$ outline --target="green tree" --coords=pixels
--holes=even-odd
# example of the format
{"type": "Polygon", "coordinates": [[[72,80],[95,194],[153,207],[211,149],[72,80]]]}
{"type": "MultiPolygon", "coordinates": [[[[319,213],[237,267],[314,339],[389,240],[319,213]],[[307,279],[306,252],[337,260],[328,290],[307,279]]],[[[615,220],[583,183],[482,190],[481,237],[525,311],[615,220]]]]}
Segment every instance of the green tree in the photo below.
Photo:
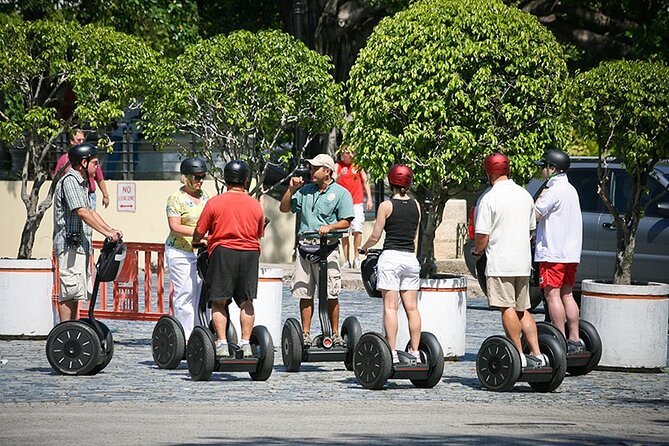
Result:
{"type": "Polygon", "coordinates": [[[660,63],[637,61],[602,62],[598,67],[577,76],[569,93],[569,110],[575,126],[583,136],[598,143],[599,157],[598,170],[599,184],[598,193],[612,216],[617,232],[617,248],[614,273],[614,284],[630,284],[632,264],[635,248],[638,225],[646,209],[654,202],[645,199],[647,179],[658,160],[669,159],[669,67],[660,63]],[[606,162],[608,157],[616,157],[622,160],[633,181],[627,210],[622,212],[612,205],[607,186],[610,178],[606,162]]]}
{"type": "Polygon", "coordinates": [[[256,181],[251,193],[257,196],[270,191],[263,185],[270,163],[285,163],[295,156],[300,157],[315,134],[326,131],[339,124],[344,114],[340,88],[329,73],[331,66],[326,57],[321,56],[287,34],[277,31],[263,31],[256,34],[246,31],[239,31],[226,36],[220,35],[191,46],[172,64],[164,69],[164,77],[158,80],[163,89],[159,95],[146,98],[146,134],[166,141],[175,131],[193,135],[201,142],[194,154],[209,159],[214,177],[220,180],[221,174],[215,165],[219,160],[246,159],[254,172],[256,181]],[[303,127],[308,136],[304,147],[293,148],[291,142],[295,126],[303,127]]]}
{"type": "Polygon", "coordinates": [[[415,3],[410,8],[382,21],[377,27],[353,67],[348,85],[353,117],[346,135],[356,150],[357,160],[376,178],[382,178],[393,163],[406,163],[414,169],[414,190],[426,216],[421,223],[423,235],[419,253],[424,275],[434,272],[434,233],[440,223],[446,201],[464,188],[477,187],[482,176],[482,161],[487,154],[499,150],[511,156],[513,175],[519,179],[529,178],[534,170],[532,163],[547,148],[555,145],[562,146],[568,135],[568,128],[560,121],[561,93],[567,78],[567,68],[560,48],[552,35],[531,16],[498,1],[456,0],[435,0],[415,3]]]}
{"type": "Polygon", "coordinates": [[[0,25],[0,140],[15,147],[25,149],[24,165],[21,175],[21,196],[26,208],[26,220],[22,233],[18,258],[31,258],[36,232],[46,211],[51,205],[55,186],[53,182],[46,198],[39,202],[39,190],[50,177],[48,155],[55,150],[58,138],[74,125],[97,131],[101,138],[100,144],[105,145],[104,130],[115,120],[123,117],[124,109],[137,106],[155,64],[155,55],[146,45],[137,39],[114,31],[108,28],[42,21],[0,25]],[[66,104],[67,91],[74,93],[74,103],[66,104]]]}

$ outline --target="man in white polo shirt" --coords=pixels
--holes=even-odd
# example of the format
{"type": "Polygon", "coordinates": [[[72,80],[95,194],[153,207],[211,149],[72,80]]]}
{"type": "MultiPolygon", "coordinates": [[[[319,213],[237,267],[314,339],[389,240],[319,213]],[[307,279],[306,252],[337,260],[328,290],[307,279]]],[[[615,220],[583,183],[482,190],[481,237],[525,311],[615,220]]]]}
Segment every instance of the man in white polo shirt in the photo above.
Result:
{"type": "Polygon", "coordinates": [[[529,294],[529,280],[532,260],[530,242],[531,233],[536,227],[533,199],[527,191],[508,178],[510,167],[508,157],[500,153],[493,153],[484,160],[484,170],[492,187],[479,199],[475,224],[475,246],[471,253],[475,256],[480,256],[485,251],[487,257],[486,274],[489,306],[500,310],[505,333],[519,351],[523,367],[539,368],[547,365],[547,358],[540,352],[536,324],[528,310],[531,306],[529,294]],[[521,340],[521,331],[530,346],[531,354],[524,356],[521,340]]]}
{"type": "Polygon", "coordinates": [[[579,337],[579,309],[573,297],[572,289],[575,283],[575,277],[581,255],[582,243],[582,215],[577,191],[569,182],[566,173],[570,166],[570,158],[565,152],[554,149],[548,149],[541,160],[535,162],[542,170],[542,176],[548,180],[546,187],[537,200],[535,205],[538,224],[536,236],[535,261],[539,263],[539,284],[544,293],[552,323],[565,335],[565,318],[569,326],[569,335],[567,345],[569,354],[582,352],[585,348],[585,344],[579,337]]]}

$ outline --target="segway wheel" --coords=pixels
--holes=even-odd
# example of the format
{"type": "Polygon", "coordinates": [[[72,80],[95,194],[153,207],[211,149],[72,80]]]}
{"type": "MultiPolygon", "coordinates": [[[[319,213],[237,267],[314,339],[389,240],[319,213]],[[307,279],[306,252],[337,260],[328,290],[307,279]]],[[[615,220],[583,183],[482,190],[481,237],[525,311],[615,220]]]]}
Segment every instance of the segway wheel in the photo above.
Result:
{"type": "Polygon", "coordinates": [[[55,326],[47,337],[46,352],[47,358],[53,369],[62,374],[69,375],[86,375],[102,362],[102,352],[99,337],[93,328],[85,322],[77,321],[66,321],[55,326]]]}
{"type": "Polygon", "coordinates": [[[265,326],[254,326],[250,340],[251,346],[258,359],[257,367],[255,372],[250,372],[250,377],[255,381],[265,381],[272,375],[274,360],[274,347],[271,335],[265,326]]]}
{"type": "Polygon", "coordinates": [[[356,317],[350,316],[345,319],[341,329],[341,335],[345,342],[347,350],[344,364],[347,370],[352,371],[353,369],[353,353],[356,345],[362,334],[361,327],[359,322],[356,317]]]}
{"type": "Polygon", "coordinates": [[[354,351],[354,370],[356,378],[359,384],[368,389],[377,390],[382,389],[392,373],[392,356],[390,348],[384,337],[377,333],[367,333],[362,335],[357,344],[354,351]]]}
{"type": "Polygon", "coordinates": [[[299,371],[302,360],[303,346],[302,332],[300,322],[293,318],[288,318],[284,324],[282,331],[282,360],[287,372],[295,372],[299,371]]]}
{"type": "Polygon", "coordinates": [[[183,327],[178,320],[171,316],[164,316],[159,319],[154,328],[152,336],[152,351],[154,362],[160,369],[175,369],[184,358],[186,345],[183,327]]]}
{"type": "Polygon", "coordinates": [[[484,341],[478,352],[476,362],[476,367],[477,375],[482,385],[487,389],[495,391],[506,391],[511,389],[521,376],[521,360],[520,355],[516,348],[511,341],[502,336],[491,336],[484,341]]]}
{"type": "MultiPolygon", "coordinates": [[[[114,350],[113,337],[111,332],[107,326],[103,323],[101,321],[97,321],[100,327],[103,336],[105,340],[104,345],[101,349],[102,354],[104,358],[102,362],[94,367],[87,375],[95,375],[107,367],[111,361],[113,357],[114,350]]],[[[92,323],[89,318],[84,318],[80,320],[87,323],[93,327],[92,323]]]]}
{"type": "Polygon", "coordinates": [[[577,366],[567,367],[567,371],[570,375],[577,376],[588,374],[590,372],[597,366],[601,358],[602,352],[602,341],[597,331],[593,325],[587,321],[583,320],[579,320],[579,336],[584,342],[586,346],[586,350],[590,352],[591,356],[587,364],[583,366],[577,366]]]}
{"type": "Polygon", "coordinates": [[[194,381],[208,381],[213,373],[215,366],[215,349],[214,338],[210,331],[202,327],[195,327],[189,339],[187,349],[187,361],[189,373],[194,381]]]}
{"type": "MultiPolygon", "coordinates": [[[[424,379],[412,379],[410,380],[417,388],[432,388],[438,384],[442,377],[444,368],[444,357],[443,350],[436,336],[429,332],[422,332],[419,345],[419,349],[423,354],[425,360],[429,367],[428,376],[424,379]]],[[[409,345],[407,345],[407,352],[409,345]]]]}
{"type": "MultiPolygon", "coordinates": [[[[536,323],[537,330],[537,334],[544,334],[549,335],[555,338],[562,345],[566,355],[567,346],[565,338],[559,330],[559,329],[549,322],[540,321],[536,323]]],[[[527,354],[531,353],[531,349],[524,336],[521,335],[521,340],[523,348],[523,352],[527,354]]]]}
{"type": "Polygon", "coordinates": [[[565,377],[567,364],[566,354],[562,347],[562,343],[549,334],[543,333],[539,335],[539,345],[541,352],[547,356],[553,371],[549,380],[544,382],[531,382],[529,383],[532,388],[540,392],[551,392],[559,387],[565,377]]]}

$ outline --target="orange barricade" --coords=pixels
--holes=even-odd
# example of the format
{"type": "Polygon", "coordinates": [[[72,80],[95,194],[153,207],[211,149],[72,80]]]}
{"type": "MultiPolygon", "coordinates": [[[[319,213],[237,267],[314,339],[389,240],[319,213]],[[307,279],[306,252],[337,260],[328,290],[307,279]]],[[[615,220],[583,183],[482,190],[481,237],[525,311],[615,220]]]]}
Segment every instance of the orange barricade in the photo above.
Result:
{"type": "MultiPolygon", "coordinates": [[[[95,312],[95,316],[102,319],[112,319],[156,321],[165,314],[164,285],[164,245],[157,243],[126,242],[127,252],[123,267],[116,280],[110,284],[104,283],[100,284],[95,312]],[[141,251],[144,255],[144,294],[143,305],[140,305],[139,255],[141,251]],[[153,252],[156,253],[155,282],[152,270],[153,252]],[[108,296],[109,292],[108,287],[112,292],[112,302],[110,307],[108,296]],[[155,302],[153,295],[153,288],[154,282],[156,291],[155,302]]],[[[59,277],[57,260],[54,255],[54,280],[53,303],[57,306],[59,291],[59,277]]],[[[103,241],[93,241],[93,254],[90,264],[91,270],[94,274],[94,260],[97,256],[95,252],[102,247],[103,241]]],[[[170,280],[168,310],[169,314],[173,314],[173,288],[170,280]]],[[[88,305],[84,302],[79,311],[81,316],[85,315],[88,310],[88,305]]]]}

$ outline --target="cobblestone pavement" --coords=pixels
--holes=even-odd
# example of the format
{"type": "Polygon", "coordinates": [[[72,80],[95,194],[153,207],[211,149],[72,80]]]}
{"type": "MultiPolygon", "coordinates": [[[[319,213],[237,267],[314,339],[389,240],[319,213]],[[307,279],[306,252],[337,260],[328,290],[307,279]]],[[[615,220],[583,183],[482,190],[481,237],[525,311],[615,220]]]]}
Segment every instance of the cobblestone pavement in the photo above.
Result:
{"type": "MultiPolygon", "coordinates": [[[[613,443],[634,444],[668,444],[669,438],[669,373],[633,373],[597,371],[582,377],[567,377],[558,390],[548,394],[535,393],[526,383],[518,383],[512,391],[503,393],[485,391],[481,387],[475,371],[475,354],[485,337],[502,332],[498,313],[486,309],[486,300],[470,296],[468,300],[466,342],[466,354],[459,362],[446,362],[442,381],[434,389],[417,389],[408,381],[390,381],[385,390],[375,392],[362,389],[341,363],[303,364],[300,373],[289,373],[283,370],[280,349],[276,352],[274,372],[267,382],[253,382],[246,373],[215,373],[209,382],[193,382],[189,377],[185,361],[174,371],[159,370],[152,361],[150,338],[154,323],[106,320],[113,334],[115,346],[114,359],[104,371],[94,377],[69,377],[55,374],[45,356],[45,341],[0,341],[0,354],[6,363],[0,365],[0,426],[10,419],[7,411],[19,413],[51,407],[57,413],[69,406],[84,407],[91,403],[119,403],[139,412],[138,405],[165,407],[195,404],[214,407],[224,403],[260,413],[273,407],[282,410],[291,405],[312,404],[341,409],[352,404],[351,415],[368,405],[376,410],[386,406],[405,407],[413,411],[427,410],[432,417],[439,406],[466,416],[468,409],[477,414],[486,408],[504,411],[517,407],[530,414],[551,413],[589,414],[596,426],[598,416],[605,420],[608,413],[616,413],[621,422],[642,427],[626,436],[606,437],[607,432],[590,425],[599,440],[591,444],[613,443]],[[257,405],[236,406],[252,402],[257,405]]],[[[341,321],[351,314],[357,316],[364,331],[381,331],[382,300],[369,298],[362,290],[344,290],[341,295],[341,321]]],[[[284,285],[282,320],[289,316],[298,317],[298,306],[284,285]]],[[[0,428],[0,444],[20,444],[22,436],[13,436],[19,429],[6,431],[0,428]]],[[[424,443],[443,444],[444,438],[418,437],[424,443]]],[[[552,431],[557,429],[549,423],[536,429],[552,431]]],[[[570,437],[574,443],[590,443],[583,438],[570,437]]],[[[374,421],[383,425],[383,418],[374,412],[374,421]]],[[[479,420],[483,426],[496,424],[489,419],[479,420]]],[[[370,437],[358,443],[375,443],[370,437]]],[[[38,439],[26,436],[26,442],[38,439]]],[[[349,421],[353,427],[358,418],[349,421]]],[[[518,443],[518,437],[510,444],[518,443]]]]}

